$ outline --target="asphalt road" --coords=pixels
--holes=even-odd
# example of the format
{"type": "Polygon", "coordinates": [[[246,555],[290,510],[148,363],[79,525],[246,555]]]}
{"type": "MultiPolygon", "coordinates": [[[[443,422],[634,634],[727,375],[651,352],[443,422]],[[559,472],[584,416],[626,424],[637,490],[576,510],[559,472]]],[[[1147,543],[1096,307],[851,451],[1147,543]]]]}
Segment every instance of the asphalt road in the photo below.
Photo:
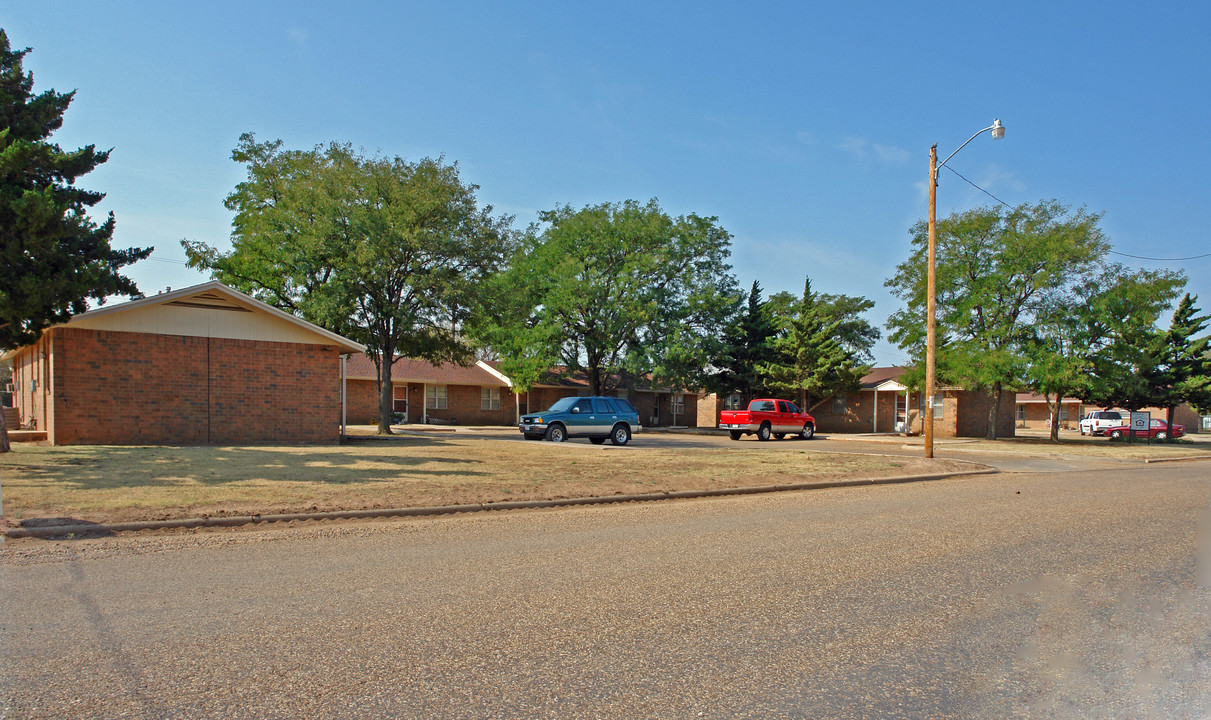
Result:
{"type": "Polygon", "coordinates": [[[694,501],[177,536],[10,543],[0,552],[0,718],[1203,718],[1211,714],[1211,589],[1199,582],[1199,561],[1211,558],[1208,513],[1211,462],[1054,474],[1019,473],[910,484],[694,501]]]}

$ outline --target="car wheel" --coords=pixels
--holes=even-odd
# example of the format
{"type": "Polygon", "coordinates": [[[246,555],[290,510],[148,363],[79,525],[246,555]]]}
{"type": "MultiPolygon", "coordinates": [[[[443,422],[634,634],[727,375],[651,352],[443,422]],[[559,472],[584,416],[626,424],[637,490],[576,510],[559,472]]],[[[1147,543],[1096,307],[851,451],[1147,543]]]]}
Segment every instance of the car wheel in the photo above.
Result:
{"type": "Polygon", "coordinates": [[[1120,430],[1114,430],[1109,433],[1110,438],[1114,439],[1118,439],[1122,438],[1123,434],[1120,430]]]}
{"type": "Polygon", "coordinates": [[[567,437],[566,429],[561,424],[554,424],[549,427],[546,434],[546,439],[555,442],[564,442],[567,437]]]}
{"type": "Polygon", "coordinates": [[[814,426],[810,423],[805,423],[805,424],[800,434],[800,438],[804,440],[811,440],[814,436],[814,426]]]}
{"type": "Polygon", "coordinates": [[[733,431],[729,431],[729,435],[732,440],[739,441],[743,434],[741,431],[731,430],[733,431]]]}
{"type": "Polygon", "coordinates": [[[623,446],[627,444],[631,437],[631,432],[628,426],[620,424],[615,426],[611,433],[611,443],[617,446],[623,446]]]}
{"type": "Polygon", "coordinates": [[[1160,431],[1155,434],[1155,439],[1162,441],[1166,440],[1168,436],[1167,432],[1163,431],[1160,431]]]}
{"type": "Polygon", "coordinates": [[[605,442],[606,438],[600,437],[591,437],[589,439],[592,444],[597,445],[601,445],[605,442]]]}
{"type": "Polygon", "coordinates": [[[760,441],[768,441],[771,436],[771,426],[767,423],[763,423],[760,427],[757,433],[757,436],[760,441]]]}

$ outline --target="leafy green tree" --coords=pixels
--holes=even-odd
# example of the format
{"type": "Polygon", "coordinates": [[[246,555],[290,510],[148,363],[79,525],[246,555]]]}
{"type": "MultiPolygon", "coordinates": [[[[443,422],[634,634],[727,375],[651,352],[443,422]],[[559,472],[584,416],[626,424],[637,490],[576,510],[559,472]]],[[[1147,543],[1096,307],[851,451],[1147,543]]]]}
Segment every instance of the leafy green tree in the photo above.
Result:
{"type": "Polygon", "coordinates": [[[307,151],[283,151],[279,141],[258,144],[252,134],[243,134],[232,158],[246,165],[248,176],[225,201],[234,213],[231,252],[223,253],[201,242],[183,242],[192,267],[209,269],[217,279],[366,345],[378,368],[379,434],[389,434],[392,399],[392,367],[397,356],[467,363],[474,355],[460,330],[481,299],[478,287],[499,270],[512,248],[511,218],[492,218],[492,207],[478,208],[474,185],[462,182],[456,164],[445,164],[442,158],[408,162],[400,158],[366,157],[336,142],[307,151]]]}
{"type": "Polygon", "coordinates": [[[1137,354],[1140,337],[1148,336],[1160,313],[1172,300],[1184,281],[1179,273],[1128,269],[1116,263],[1097,267],[1091,274],[1072,276],[1065,291],[1051,294],[1037,308],[1022,347],[1027,365],[1022,380],[1023,387],[1046,397],[1051,418],[1051,440],[1058,443],[1060,401],[1065,395],[1101,403],[1126,381],[1134,382],[1134,371],[1116,365],[1116,360],[1126,352],[1137,354]]]}
{"type": "Polygon", "coordinates": [[[1185,403],[1190,403],[1201,411],[1211,406],[1211,358],[1208,354],[1211,337],[1198,335],[1206,328],[1209,316],[1200,314],[1195,304],[1196,298],[1187,293],[1176,307],[1168,329],[1154,333],[1148,349],[1154,364],[1143,373],[1152,392],[1153,402],[1148,404],[1166,409],[1167,422],[1172,425],[1175,408],[1185,403]]]}
{"type": "Polygon", "coordinates": [[[782,296],[771,300],[779,326],[779,334],[771,341],[769,357],[758,365],[758,371],[769,389],[795,394],[804,408],[810,409],[820,400],[831,396],[855,391],[862,376],[868,372],[870,366],[863,361],[878,334],[857,312],[863,312],[873,306],[867,299],[844,296],[819,296],[812,290],[809,277],[805,282],[803,297],[794,303],[787,303],[782,296]]]}
{"type": "MultiPolygon", "coordinates": [[[[980,208],[948,217],[937,222],[937,376],[941,382],[987,392],[990,403],[987,438],[996,439],[996,419],[1003,393],[1024,374],[1029,361],[1023,350],[1036,316],[1056,294],[1064,292],[1068,277],[1087,273],[1110,249],[1098,225],[1100,216],[1081,209],[1074,212],[1056,201],[1043,201],[1010,209],[980,208]]],[[[914,252],[884,284],[908,306],[889,317],[890,339],[919,359],[924,357],[926,335],[927,251],[927,224],[919,221],[912,229],[914,252]]]]}
{"type": "Polygon", "coordinates": [[[522,251],[514,257],[509,272],[500,278],[493,296],[511,295],[495,315],[480,318],[476,336],[501,354],[504,371],[524,390],[547,368],[561,364],[568,372],[587,371],[591,393],[603,392],[618,374],[637,376],[648,374],[661,381],[700,387],[705,381],[706,370],[720,351],[719,327],[724,326],[738,294],[726,260],[730,254],[730,235],[717,225],[717,219],[693,215],[672,218],[653,200],[643,206],[632,200],[574,209],[567,205],[539,215],[546,228],[531,228],[522,251]]]}
{"type": "MultiPolygon", "coordinates": [[[[20,347],[35,342],[47,328],[86,310],[89,298],[101,302],[111,295],[140,296],[137,285],[118,270],[148,256],[152,248],[115,250],[110,246],[115,225],[112,214],[99,226],[87,212],[104,198],[104,194],[78,187],[75,182],[108,159],[109,151],[98,151],[93,144],[67,152],[49,139],[60,127],[75,92],[61,93],[49,90],[34,95],[32,74],[23,70],[23,59],[30,49],[12,50],[6,31],[0,29],[0,268],[0,349],[20,347]]],[[[0,451],[7,450],[7,435],[0,415],[0,451]]]]}
{"type": "Polygon", "coordinates": [[[708,378],[705,388],[721,396],[739,393],[747,402],[763,392],[764,380],[758,369],[759,364],[768,360],[771,350],[770,344],[778,330],[770,316],[766,301],[762,301],[762,291],[759,281],[753,281],[744,310],[737,313],[728,325],[723,338],[723,348],[716,366],[717,372],[708,378]]]}

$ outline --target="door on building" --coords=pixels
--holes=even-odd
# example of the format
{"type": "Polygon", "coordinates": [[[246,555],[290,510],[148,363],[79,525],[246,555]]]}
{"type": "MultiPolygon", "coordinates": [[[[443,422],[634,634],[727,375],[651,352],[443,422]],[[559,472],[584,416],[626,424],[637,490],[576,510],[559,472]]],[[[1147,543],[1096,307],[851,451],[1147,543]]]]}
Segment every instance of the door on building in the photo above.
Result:
{"type": "Polygon", "coordinates": [[[393,405],[392,409],[394,413],[399,413],[403,415],[403,423],[409,423],[408,404],[408,391],[406,385],[402,386],[393,386],[393,405]]]}
{"type": "Polygon", "coordinates": [[[900,433],[908,433],[908,398],[907,393],[902,395],[897,393],[895,397],[895,432],[900,433]]]}

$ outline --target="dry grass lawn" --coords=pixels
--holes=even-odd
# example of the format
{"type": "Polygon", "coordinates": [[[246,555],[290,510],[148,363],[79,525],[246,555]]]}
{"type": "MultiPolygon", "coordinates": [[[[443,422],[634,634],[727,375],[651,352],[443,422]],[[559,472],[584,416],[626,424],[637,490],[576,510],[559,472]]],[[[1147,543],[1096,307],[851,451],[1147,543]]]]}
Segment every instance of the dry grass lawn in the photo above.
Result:
{"type": "Polygon", "coordinates": [[[5,512],[11,523],[37,523],[66,518],[88,522],[111,522],[209,516],[447,505],[788,484],[844,477],[881,477],[969,469],[969,464],[944,459],[928,464],[919,458],[833,454],[813,451],[807,442],[800,451],[771,452],[761,447],[693,451],[600,447],[579,443],[562,444],[488,441],[444,435],[362,439],[343,446],[291,447],[142,447],[86,446],[51,447],[16,444],[12,453],[0,455],[0,478],[5,512]]]}

